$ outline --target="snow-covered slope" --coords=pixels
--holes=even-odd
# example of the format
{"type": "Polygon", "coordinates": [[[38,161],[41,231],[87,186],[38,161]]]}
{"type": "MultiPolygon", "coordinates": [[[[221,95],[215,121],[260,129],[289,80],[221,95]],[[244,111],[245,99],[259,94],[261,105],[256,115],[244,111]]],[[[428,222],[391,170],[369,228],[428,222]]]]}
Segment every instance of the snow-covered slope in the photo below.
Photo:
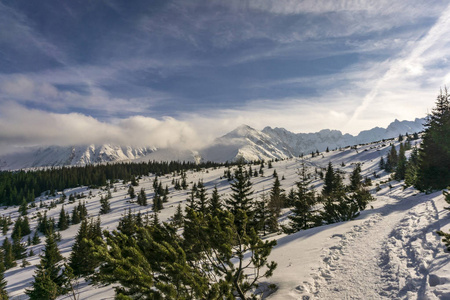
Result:
{"type": "MultiPolygon", "coordinates": [[[[268,190],[273,183],[272,171],[276,170],[281,179],[282,189],[289,191],[298,179],[298,171],[303,161],[311,172],[314,185],[319,192],[323,183],[313,171],[317,168],[325,168],[330,161],[348,177],[355,163],[361,163],[362,175],[372,178],[371,192],[376,199],[354,220],[314,228],[289,235],[276,233],[263,238],[277,240],[277,244],[269,258],[279,264],[273,276],[267,279],[267,284],[276,284],[277,290],[267,298],[279,300],[290,299],[450,299],[450,254],[445,251],[445,247],[435,230],[449,231],[450,227],[450,215],[441,192],[426,195],[411,188],[403,189],[403,182],[389,181],[389,175],[378,168],[379,158],[389,152],[389,145],[380,142],[358,147],[325,152],[313,158],[306,156],[304,160],[293,158],[272,163],[273,169],[264,168],[264,176],[251,177],[255,199],[260,199],[263,192],[268,190]]],[[[13,299],[27,299],[24,292],[31,284],[36,266],[39,262],[39,251],[43,249],[44,240],[41,235],[41,244],[29,247],[36,255],[26,258],[31,265],[23,267],[17,266],[6,271],[7,290],[13,299]]],[[[114,229],[124,212],[129,209],[140,213],[152,212],[152,205],[142,206],[130,202],[127,192],[127,186],[120,182],[114,184],[117,191],[112,193],[111,205],[112,211],[105,215],[100,215],[102,227],[108,230],[114,229]]],[[[209,195],[215,185],[223,200],[230,196],[230,183],[222,177],[226,167],[206,170],[186,172],[190,187],[199,180],[203,180],[209,195]]],[[[169,187],[169,200],[159,214],[160,220],[165,221],[173,215],[178,204],[186,205],[186,190],[176,191],[171,183],[173,179],[179,180],[180,176],[167,175],[159,177],[161,184],[169,187]]],[[[114,293],[112,286],[97,287],[80,280],[74,285],[80,299],[113,299],[114,293]]],[[[99,215],[100,197],[106,195],[106,190],[79,188],[65,190],[66,195],[83,192],[87,196],[91,190],[92,196],[85,198],[89,216],[95,218],[99,215]]],[[[64,257],[69,257],[79,225],[73,225],[61,232],[62,238],[58,245],[64,257]]],[[[144,187],[148,200],[153,197],[153,176],[144,176],[139,182],[139,189],[144,187]]],[[[36,213],[43,213],[44,208],[29,209],[30,226],[33,232],[37,224],[36,213]]],[[[10,215],[13,221],[19,217],[18,207],[2,208],[3,215],[10,215]]],[[[53,208],[45,208],[48,216],[58,220],[61,204],[53,208]]],[[[38,206],[41,199],[46,206],[59,198],[43,196],[36,199],[38,206]]],[[[290,209],[285,209],[278,222],[286,224],[290,209]]],[[[77,202],[71,204],[66,201],[63,208],[70,213],[77,202]]],[[[238,139],[246,132],[251,132],[250,128],[241,128],[241,132],[234,132],[238,139]]],[[[12,231],[11,225],[6,237],[10,238],[12,231]]],[[[4,242],[5,236],[0,236],[0,244],[4,242]]],[[[66,296],[57,299],[70,299],[66,296]]]]}
{"type": "Polygon", "coordinates": [[[420,132],[423,131],[423,127],[424,119],[416,119],[413,121],[400,121],[396,120],[389,125],[386,129],[378,127],[368,130],[360,132],[356,137],[349,134],[342,134],[342,132],[337,130],[330,130],[326,129],[315,133],[293,133],[283,128],[274,128],[268,127],[264,128],[262,132],[268,135],[271,139],[278,140],[288,151],[296,156],[309,153],[316,150],[323,151],[327,148],[331,149],[353,145],[362,144],[396,137],[400,134],[420,132]]]}
{"type": "Polygon", "coordinates": [[[227,134],[215,140],[214,143],[200,152],[203,160],[210,161],[217,161],[221,162],[230,161],[234,161],[238,159],[243,159],[247,161],[254,161],[264,159],[279,159],[292,157],[292,153],[277,139],[275,139],[264,133],[256,130],[246,125],[241,125],[241,126],[227,134]]]}
{"type": "Polygon", "coordinates": [[[155,148],[147,147],[136,147],[105,144],[106,145],[70,146],[66,147],[54,146],[23,149],[20,152],[0,157],[0,170],[11,169],[31,168],[36,167],[51,166],[82,165],[129,160],[134,160],[142,157],[155,151],[155,148]]]}
{"type": "Polygon", "coordinates": [[[400,121],[396,120],[385,129],[377,127],[360,133],[356,136],[345,134],[339,131],[326,129],[315,133],[294,133],[282,128],[274,128],[266,127],[261,132],[246,125],[242,125],[229,133],[217,139],[206,147],[200,150],[196,149],[184,150],[171,148],[167,149],[157,149],[153,147],[138,147],[111,145],[99,145],[61,147],[55,146],[23,149],[24,151],[8,155],[0,156],[0,170],[28,168],[47,166],[82,165],[97,163],[127,161],[146,161],[150,160],[163,161],[181,160],[190,161],[214,161],[218,162],[233,161],[240,159],[248,161],[275,159],[280,159],[307,154],[317,150],[324,151],[327,147],[331,149],[396,137],[400,134],[419,132],[423,130],[424,119],[417,119],[413,121],[400,121]]]}

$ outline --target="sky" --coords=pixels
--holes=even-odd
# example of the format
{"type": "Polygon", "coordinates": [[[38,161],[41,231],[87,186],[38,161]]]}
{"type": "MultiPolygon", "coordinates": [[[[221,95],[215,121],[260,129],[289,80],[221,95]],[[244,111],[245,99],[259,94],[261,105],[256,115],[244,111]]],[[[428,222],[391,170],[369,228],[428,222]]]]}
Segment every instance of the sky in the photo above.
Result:
{"type": "Polygon", "coordinates": [[[94,1],[56,1],[0,0],[0,154],[19,146],[115,143],[164,147],[199,147],[243,124],[262,129],[267,126],[284,128],[294,132],[314,132],[327,128],[353,134],[378,126],[385,127],[394,120],[411,120],[424,117],[432,108],[440,89],[450,83],[450,7],[446,1],[399,0],[395,1],[256,0],[94,1]]]}

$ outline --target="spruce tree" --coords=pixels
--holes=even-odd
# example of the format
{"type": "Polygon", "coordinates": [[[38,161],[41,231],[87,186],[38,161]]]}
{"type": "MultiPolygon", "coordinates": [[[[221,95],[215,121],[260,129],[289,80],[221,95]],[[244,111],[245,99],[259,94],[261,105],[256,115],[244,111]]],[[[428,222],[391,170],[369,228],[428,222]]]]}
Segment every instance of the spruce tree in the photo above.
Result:
{"type": "MultiPolygon", "coordinates": [[[[253,213],[253,202],[251,197],[253,193],[252,184],[249,178],[243,170],[243,166],[239,165],[236,171],[234,180],[231,184],[231,197],[225,200],[228,209],[235,218],[235,223],[237,228],[240,233],[247,231],[246,224],[239,218],[236,216],[244,214],[247,218],[252,219],[253,213]]],[[[261,166],[262,168],[263,164],[262,162],[261,166]]]]}
{"type": "Polygon", "coordinates": [[[172,219],[172,223],[175,228],[178,228],[182,226],[183,224],[184,218],[181,206],[181,204],[178,204],[177,209],[172,219]]]}
{"type": "Polygon", "coordinates": [[[431,113],[428,117],[425,126],[422,143],[419,152],[419,161],[416,180],[415,187],[422,191],[427,191],[437,189],[442,189],[446,188],[450,181],[450,96],[446,89],[438,95],[435,106],[431,113]]]}
{"type": "Polygon", "coordinates": [[[44,264],[41,259],[40,265],[38,265],[34,276],[33,274],[34,280],[31,289],[24,291],[29,297],[30,300],[40,300],[44,299],[53,300],[57,298],[59,294],[59,287],[51,278],[49,271],[45,268],[44,264]]]}
{"type": "Polygon", "coordinates": [[[62,207],[59,215],[59,219],[58,224],[57,226],[60,231],[62,231],[68,228],[69,226],[69,222],[68,217],[69,219],[68,213],[65,212],[64,207],[63,205],[62,207]]]}
{"type": "Polygon", "coordinates": [[[91,220],[89,223],[86,219],[81,222],[80,227],[75,238],[75,242],[72,248],[72,252],[70,256],[69,263],[70,268],[71,267],[72,271],[75,276],[86,276],[94,273],[95,268],[99,265],[100,261],[93,255],[92,249],[92,244],[97,244],[100,242],[97,240],[102,238],[102,234],[100,224],[100,220],[95,221],[91,220]]]}
{"type": "Polygon", "coordinates": [[[215,186],[212,193],[211,197],[209,198],[209,202],[208,209],[209,213],[213,215],[216,215],[216,211],[222,209],[222,205],[219,193],[218,194],[217,186],[215,186]]]}
{"type": "MultiPolygon", "coordinates": [[[[288,227],[283,228],[286,233],[293,233],[302,230],[310,228],[316,225],[318,225],[319,221],[315,215],[315,213],[312,208],[316,201],[314,191],[310,188],[311,181],[308,177],[306,166],[302,162],[302,169],[298,172],[299,179],[296,183],[296,188],[294,196],[294,201],[293,205],[292,214],[288,216],[290,221],[288,227]]],[[[331,167],[331,174],[334,174],[331,167]]]]}
{"type": "Polygon", "coordinates": [[[110,212],[111,210],[110,204],[109,201],[110,198],[108,197],[103,198],[103,196],[101,196],[100,200],[100,204],[101,204],[99,213],[102,214],[106,214],[110,212]]]}
{"type": "Polygon", "coordinates": [[[8,294],[6,290],[7,285],[7,281],[5,280],[4,271],[5,273],[4,260],[4,255],[3,250],[0,250],[0,299],[3,300],[8,300],[9,298],[8,294]]]}
{"type": "Polygon", "coordinates": [[[4,255],[4,267],[5,269],[9,269],[16,266],[17,265],[14,258],[14,254],[13,252],[12,245],[8,238],[6,237],[3,242],[2,247],[4,255]]]}
{"type": "Polygon", "coordinates": [[[34,275],[34,281],[32,289],[26,291],[26,294],[32,299],[56,299],[57,296],[64,294],[68,292],[68,280],[64,275],[62,267],[60,262],[63,258],[60,253],[56,243],[54,235],[51,231],[46,236],[46,240],[44,252],[41,256],[40,264],[36,270],[36,275],[34,275]]]}

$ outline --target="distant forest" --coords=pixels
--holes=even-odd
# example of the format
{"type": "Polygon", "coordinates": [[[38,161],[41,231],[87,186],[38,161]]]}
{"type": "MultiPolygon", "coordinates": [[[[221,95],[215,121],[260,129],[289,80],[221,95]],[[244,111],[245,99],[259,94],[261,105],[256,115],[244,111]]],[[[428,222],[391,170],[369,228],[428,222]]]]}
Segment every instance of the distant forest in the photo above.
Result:
{"type": "Polygon", "coordinates": [[[119,180],[130,181],[137,176],[142,176],[151,174],[162,175],[194,169],[199,170],[203,168],[211,168],[232,165],[229,163],[220,163],[210,162],[200,163],[172,161],[170,162],[162,162],[151,161],[139,163],[125,163],[98,165],[92,165],[73,167],[55,167],[44,169],[29,171],[6,171],[0,172],[0,205],[19,205],[25,202],[29,203],[42,194],[47,192],[51,195],[55,195],[56,191],[62,191],[63,189],[81,186],[99,187],[107,185],[107,181],[112,182],[119,180]]]}

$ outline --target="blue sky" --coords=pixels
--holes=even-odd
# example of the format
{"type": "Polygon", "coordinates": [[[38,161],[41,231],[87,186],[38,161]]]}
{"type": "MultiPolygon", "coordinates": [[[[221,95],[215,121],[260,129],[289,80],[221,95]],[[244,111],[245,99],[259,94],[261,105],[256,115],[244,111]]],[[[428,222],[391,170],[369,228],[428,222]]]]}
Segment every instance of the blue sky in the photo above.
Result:
{"type": "Polygon", "coordinates": [[[104,142],[167,145],[199,145],[244,123],[259,129],[267,126],[282,127],[295,132],[312,132],[325,128],[336,129],[354,134],[376,126],[386,126],[395,119],[408,120],[424,116],[432,108],[439,89],[449,82],[450,30],[450,9],[445,1],[328,1],[260,0],[194,1],[11,1],[0,1],[0,148],[17,145],[61,144],[104,142]]]}

